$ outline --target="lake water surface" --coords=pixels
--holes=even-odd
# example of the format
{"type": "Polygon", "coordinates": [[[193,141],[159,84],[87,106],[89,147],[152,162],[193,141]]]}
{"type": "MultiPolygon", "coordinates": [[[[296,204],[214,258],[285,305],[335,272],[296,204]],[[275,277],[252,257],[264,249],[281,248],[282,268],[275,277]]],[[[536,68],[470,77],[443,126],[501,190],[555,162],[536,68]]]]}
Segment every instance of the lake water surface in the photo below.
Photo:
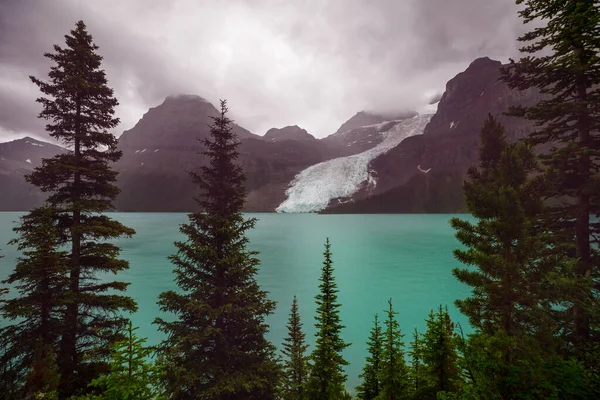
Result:
{"type": "MultiPolygon", "coordinates": [[[[448,222],[452,215],[327,215],[305,214],[247,214],[259,220],[255,229],[249,232],[250,249],[260,251],[261,264],[258,281],[277,303],[277,311],[267,319],[270,326],[269,339],[279,347],[286,332],[285,326],[293,296],[297,294],[302,321],[309,344],[314,344],[314,298],[317,293],[325,238],[330,237],[336,281],[338,286],[341,318],[346,327],[343,331],[343,339],[353,344],[343,353],[350,364],[346,369],[348,376],[347,388],[352,391],[358,383],[366,352],[366,342],[374,313],[382,313],[388,299],[392,298],[407,345],[412,339],[412,332],[415,327],[423,330],[428,312],[439,305],[448,305],[453,319],[466,327],[466,319],[454,309],[453,300],[468,296],[469,290],[452,276],[451,269],[460,266],[451,253],[459,245],[448,222]]],[[[133,238],[120,241],[122,257],[130,261],[130,269],[118,276],[120,280],[131,282],[128,292],[138,303],[139,309],[132,317],[134,324],[140,327],[138,333],[148,338],[150,345],[159,342],[162,336],[151,323],[159,311],[156,301],[161,292],[175,288],[172,276],[172,266],[166,257],[174,252],[173,241],[184,239],[178,230],[179,224],[186,222],[187,214],[171,213],[112,213],[112,217],[135,229],[137,233],[133,238]]],[[[15,247],[5,245],[14,236],[11,229],[22,213],[0,213],[0,251],[5,257],[0,260],[0,281],[12,271],[18,254],[15,247]]]]}

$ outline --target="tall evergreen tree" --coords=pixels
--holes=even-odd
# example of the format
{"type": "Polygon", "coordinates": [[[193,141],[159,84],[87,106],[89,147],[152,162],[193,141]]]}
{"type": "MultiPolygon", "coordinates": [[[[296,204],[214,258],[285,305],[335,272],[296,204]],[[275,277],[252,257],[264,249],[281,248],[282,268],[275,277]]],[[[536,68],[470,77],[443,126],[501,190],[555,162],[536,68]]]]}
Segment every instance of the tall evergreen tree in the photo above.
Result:
{"type": "Polygon", "coordinates": [[[268,328],[264,319],[273,312],[275,305],[257,283],[256,276],[259,263],[256,252],[247,250],[247,231],[255,226],[256,219],[244,219],[242,212],[245,196],[243,184],[245,178],[241,167],[236,164],[238,140],[232,130],[232,122],[227,116],[226,102],[222,100],[220,115],[214,118],[209,139],[202,140],[209,163],[198,174],[192,173],[193,180],[204,195],[197,201],[201,210],[189,215],[189,223],[182,225],[180,230],[188,239],[184,242],[175,242],[178,252],[169,258],[175,266],[175,279],[181,291],[162,292],[158,302],[162,311],[174,314],[174,319],[155,319],[160,331],[167,333],[167,338],[161,346],[165,365],[165,382],[167,390],[173,399],[266,399],[273,398],[280,374],[275,358],[275,347],[264,338],[268,328]]]}
{"type": "Polygon", "coordinates": [[[287,327],[288,331],[288,335],[284,340],[282,352],[285,358],[283,385],[283,397],[287,400],[303,400],[307,398],[305,385],[308,377],[308,358],[306,351],[309,346],[305,342],[305,335],[302,330],[302,325],[300,318],[296,296],[294,296],[291,308],[291,311],[287,327]]]}
{"type": "Polygon", "coordinates": [[[58,210],[61,232],[70,251],[68,256],[69,272],[68,295],[65,299],[66,309],[57,364],[61,377],[61,396],[69,395],[84,387],[105,368],[109,347],[117,338],[127,321],[119,314],[123,311],[134,311],[137,307],[132,299],[117,293],[125,290],[128,284],[117,281],[99,281],[98,274],[115,273],[128,268],[128,262],[118,259],[119,247],[106,241],[129,236],[136,232],[102,213],[112,208],[111,203],[120,191],[115,184],[117,174],[109,164],[121,158],[121,152],[117,150],[117,138],[110,132],[120,122],[114,115],[114,108],[118,105],[101,66],[102,57],[97,54],[98,47],[94,43],[83,22],[79,21],[69,35],[65,35],[66,47],[54,46],[54,53],[44,54],[53,63],[47,82],[31,76],[31,79],[45,96],[36,100],[43,106],[39,117],[50,121],[46,126],[47,133],[73,150],[42,161],[42,165],[25,179],[49,194],[48,203],[58,210]]]}
{"type": "Polygon", "coordinates": [[[542,160],[546,167],[546,197],[554,200],[544,212],[545,228],[552,233],[554,249],[571,257],[576,263],[576,285],[584,290],[571,290],[571,305],[567,310],[564,329],[566,339],[579,349],[578,354],[583,356],[591,339],[600,340],[599,322],[593,320],[600,292],[600,264],[598,256],[598,236],[600,224],[592,221],[591,217],[600,215],[600,188],[598,174],[600,166],[600,57],[598,51],[600,47],[600,9],[596,0],[517,0],[523,7],[520,15],[525,23],[543,23],[518,39],[525,44],[520,51],[526,55],[503,70],[503,78],[511,88],[522,90],[537,88],[545,97],[536,104],[528,107],[513,107],[509,114],[536,121],[536,131],[530,135],[529,141],[534,144],[546,144],[542,160]]]}
{"type": "Polygon", "coordinates": [[[480,168],[473,167],[468,172],[469,180],[464,183],[464,192],[467,205],[473,216],[477,219],[475,223],[457,218],[451,220],[452,227],[457,230],[456,237],[467,248],[454,250],[455,257],[464,264],[476,267],[468,269],[454,269],[453,273],[458,280],[472,287],[473,295],[465,300],[457,300],[458,309],[468,317],[472,326],[487,334],[502,330],[511,335],[521,332],[537,331],[540,335],[551,328],[542,330],[541,322],[551,311],[546,298],[547,275],[553,270],[554,264],[540,257],[544,247],[543,232],[538,230],[538,218],[542,205],[538,190],[538,181],[529,179],[529,175],[537,171],[535,157],[525,144],[507,144],[502,126],[491,115],[486,121],[481,132],[480,168]]]}
{"type": "Polygon", "coordinates": [[[339,313],[338,290],[333,273],[331,247],[328,237],[325,244],[324,258],[319,287],[320,291],[316,297],[317,311],[315,328],[317,328],[315,348],[312,353],[311,357],[313,364],[308,385],[308,392],[310,400],[335,400],[344,398],[345,394],[344,384],[347,378],[343,368],[349,363],[343,358],[342,351],[350,345],[341,338],[341,330],[346,327],[341,323],[339,313]]]}
{"type": "Polygon", "coordinates": [[[394,311],[391,299],[388,302],[388,309],[384,311],[386,315],[382,357],[381,362],[380,385],[380,393],[377,400],[388,400],[409,399],[410,393],[408,370],[404,356],[404,343],[402,339],[404,335],[401,332],[398,321],[395,316],[398,313],[394,311]]]}
{"type": "Polygon", "coordinates": [[[422,386],[418,393],[417,398],[424,399],[437,399],[439,393],[453,393],[457,391],[460,377],[460,372],[458,366],[457,340],[454,330],[454,325],[451,320],[447,309],[444,309],[440,306],[436,312],[432,310],[426,320],[427,328],[421,340],[420,346],[421,350],[421,359],[422,365],[420,369],[422,386]]]}
{"type": "MultiPolygon", "coordinates": [[[[67,253],[58,249],[59,245],[63,242],[58,225],[56,211],[53,207],[44,206],[30,212],[21,218],[21,222],[14,230],[18,237],[9,243],[17,245],[17,249],[23,252],[23,257],[19,258],[15,269],[3,283],[12,286],[17,292],[17,296],[3,301],[0,307],[0,315],[8,324],[0,329],[0,364],[11,368],[3,368],[0,374],[0,381],[13,381],[12,396],[17,396],[25,382],[27,376],[36,362],[36,357],[46,358],[41,354],[55,351],[63,326],[63,318],[65,309],[64,298],[68,283],[65,262],[67,253]]],[[[7,392],[2,396],[9,397],[7,392]]]]}
{"type": "Polygon", "coordinates": [[[419,333],[416,327],[413,332],[413,340],[410,344],[411,346],[411,350],[409,354],[411,358],[410,378],[411,384],[411,392],[415,395],[412,397],[417,398],[423,386],[423,378],[422,380],[423,368],[422,356],[423,350],[422,337],[419,333]]]}
{"type": "Polygon", "coordinates": [[[383,348],[383,344],[384,338],[382,329],[377,316],[379,315],[375,314],[374,320],[367,345],[368,356],[366,358],[366,363],[360,376],[362,378],[362,382],[357,388],[357,395],[360,400],[373,400],[380,394],[380,385],[381,363],[383,348]]]}

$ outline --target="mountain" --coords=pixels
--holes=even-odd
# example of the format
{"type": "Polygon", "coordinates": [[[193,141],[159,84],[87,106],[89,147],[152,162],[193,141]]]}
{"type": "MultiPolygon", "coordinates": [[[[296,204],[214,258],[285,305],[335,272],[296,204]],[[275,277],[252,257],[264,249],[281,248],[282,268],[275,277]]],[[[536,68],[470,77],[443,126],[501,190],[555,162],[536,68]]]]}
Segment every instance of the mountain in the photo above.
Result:
{"type": "MultiPolygon", "coordinates": [[[[200,153],[204,148],[198,140],[209,136],[208,125],[212,123],[211,116],[216,116],[218,112],[214,106],[199,96],[170,96],[160,105],[150,109],[132,129],[125,131],[119,139],[119,147],[124,153],[116,167],[119,172],[118,184],[122,190],[115,204],[119,211],[191,211],[197,207],[193,199],[198,194],[187,171],[198,171],[205,159],[200,153]]],[[[275,207],[285,200],[285,189],[298,173],[308,167],[341,154],[340,149],[325,145],[297,126],[269,130],[263,138],[235,124],[233,129],[240,139],[239,162],[246,174],[246,211],[274,211],[275,207]]]]}
{"type": "Polygon", "coordinates": [[[375,147],[381,143],[385,138],[384,132],[386,132],[390,129],[399,121],[417,115],[413,112],[409,112],[386,116],[361,111],[356,114],[340,126],[340,127],[334,134],[322,139],[323,145],[331,149],[336,149],[338,157],[351,155],[360,153],[375,147]]]}
{"type": "Polygon", "coordinates": [[[479,148],[479,132],[488,113],[496,116],[507,129],[507,137],[513,141],[525,136],[533,130],[533,123],[524,120],[503,115],[511,105],[530,105],[542,99],[536,90],[520,91],[512,90],[499,80],[501,63],[487,58],[481,58],[476,60],[464,71],[448,82],[435,114],[421,135],[410,137],[400,143],[397,147],[373,160],[370,167],[378,178],[378,184],[369,198],[361,199],[332,208],[327,212],[344,213],[395,212],[418,212],[427,213],[464,211],[461,187],[468,168],[478,162],[479,148]]]}
{"type": "Polygon", "coordinates": [[[263,139],[271,141],[278,141],[291,140],[302,141],[306,140],[313,141],[317,139],[305,130],[295,125],[293,126],[288,126],[280,129],[274,128],[269,129],[263,137],[263,139]]]}
{"type": "Polygon", "coordinates": [[[341,157],[314,165],[302,171],[291,183],[289,188],[286,192],[287,198],[275,211],[281,212],[311,212],[320,211],[333,204],[338,204],[353,198],[358,195],[363,196],[368,195],[377,185],[377,177],[370,169],[370,162],[396,146],[408,137],[421,134],[432,115],[417,115],[413,117],[398,121],[387,121],[372,126],[375,132],[383,138],[379,144],[361,153],[345,157],[341,157]]]}
{"type": "Polygon", "coordinates": [[[30,184],[25,181],[25,175],[33,171],[35,167],[41,166],[43,158],[50,158],[60,153],[68,151],[54,144],[37,140],[30,137],[24,137],[24,138],[4,143],[0,143],[0,187],[2,195],[0,197],[0,210],[5,211],[24,211],[41,205],[47,196],[30,184]]]}

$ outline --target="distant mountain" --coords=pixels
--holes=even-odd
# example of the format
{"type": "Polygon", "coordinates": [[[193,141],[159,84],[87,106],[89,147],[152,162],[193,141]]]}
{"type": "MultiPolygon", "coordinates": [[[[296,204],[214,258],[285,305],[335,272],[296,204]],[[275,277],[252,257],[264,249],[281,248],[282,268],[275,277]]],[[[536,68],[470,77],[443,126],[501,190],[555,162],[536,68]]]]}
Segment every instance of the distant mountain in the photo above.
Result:
{"type": "Polygon", "coordinates": [[[263,137],[263,139],[271,141],[281,141],[288,140],[305,141],[303,140],[313,141],[318,140],[305,130],[295,125],[293,126],[288,126],[280,129],[274,128],[269,129],[263,137]]]}
{"type": "Polygon", "coordinates": [[[361,111],[356,114],[347,121],[341,125],[339,129],[333,134],[321,140],[324,145],[339,151],[339,156],[347,156],[360,153],[379,145],[386,137],[381,133],[386,132],[401,120],[414,116],[414,112],[399,113],[395,115],[384,116],[361,111]]]}
{"type": "Polygon", "coordinates": [[[54,144],[37,140],[30,137],[24,137],[24,138],[0,144],[0,211],[24,211],[41,205],[47,196],[32,185],[26,182],[24,176],[32,171],[36,167],[41,166],[43,158],[50,158],[60,153],[68,151],[54,144]]]}
{"type": "Polygon", "coordinates": [[[424,134],[407,138],[392,150],[372,161],[371,167],[378,180],[377,186],[369,198],[356,198],[351,202],[333,208],[327,212],[365,213],[370,212],[417,212],[428,213],[465,211],[461,187],[469,167],[478,163],[479,147],[479,132],[488,114],[494,115],[506,126],[508,139],[513,141],[525,136],[534,129],[532,123],[519,118],[507,117],[502,114],[512,105],[531,105],[542,98],[536,90],[520,91],[512,90],[499,80],[501,63],[487,58],[481,58],[476,60],[464,71],[448,82],[446,90],[439,103],[437,111],[425,129],[424,134]]]}
{"type": "MultiPolygon", "coordinates": [[[[297,125],[271,129],[263,136],[259,136],[238,125],[232,126],[240,141],[238,161],[246,173],[247,211],[312,212],[316,211],[361,213],[382,212],[451,212],[464,211],[461,187],[468,168],[478,162],[479,134],[483,122],[490,112],[506,126],[509,140],[516,140],[530,133],[534,125],[522,119],[506,117],[502,114],[512,105],[530,105],[542,98],[535,90],[521,91],[512,90],[499,80],[501,63],[487,58],[476,59],[465,71],[448,82],[439,103],[426,106],[418,113],[404,113],[389,116],[361,111],[342,124],[335,133],[323,139],[316,139],[297,125]]],[[[189,176],[188,171],[198,171],[205,161],[202,144],[197,140],[208,137],[211,117],[219,115],[217,109],[202,97],[193,95],[168,96],[163,103],[147,111],[134,128],[124,132],[118,140],[124,157],[114,166],[119,173],[118,184],[122,191],[114,204],[121,211],[191,211],[197,208],[193,198],[199,195],[189,176]]],[[[22,178],[44,159],[66,150],[54,145],[28,138],[15,141],[0,144],[0,210],[26,210],[41,203],[44,197],[22,178]]]]}
{"type": "MultiPolygon", "coordinates": [[[[119,185],[122,190],[115,204],[118,209],[124,211],[190,211],[197,208],[193,198],[198,196],[196,187],[192,183],[187,171],[198,171],[203,164],[205,158],[200,154],[204,147],[197,141],[210,135],[208,125],[212,123],[211,116],[216,116],[218,112],[214,106],[199,96],[175,96],[167,98],[161,105],[150,109],[132,129],[125,131],[119,139],[119,147],[123,152],[123,157],[117,164],[119,175],[119,185]]],[[[301,128],[294,126],[271,130],[262,138],[235,124],[234,129],[240,140],[240,156],[238,161],[245,171],[247,196],[246,211],[273,211],[285,198],[285,190],[291,180],[301,171],[307,167],[343,154],[340,149],[324,145],[301,128]]]]}
{"type": "Polygon", "coordinates": [[[295,177],[286,193],[287,199],[277,208],[277,212],[313,212],[320,211],[332,205],[336,205],[353,199],[357,196],[367,196],[377,187],[377,179],[370,167],[370,161],[387,152],[409,137],[422,134],[425,127],[432,115],[416,115],[416,116],[397,121],[387,121],[371,126],[372,130],[383,139],[376,146],[357,154],[325,161],[307,168],[295,177]]]}

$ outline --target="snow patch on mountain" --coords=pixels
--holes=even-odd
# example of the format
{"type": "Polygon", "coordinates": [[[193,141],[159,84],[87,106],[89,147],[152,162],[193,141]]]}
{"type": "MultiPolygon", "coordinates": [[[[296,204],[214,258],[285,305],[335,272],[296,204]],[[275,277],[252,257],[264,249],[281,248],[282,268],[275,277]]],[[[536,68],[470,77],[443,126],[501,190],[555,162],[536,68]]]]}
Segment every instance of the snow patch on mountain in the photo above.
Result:
{"type": "Polygon", "coordinates": [[[320,211],[326,208],[332,199],[349,198],[358,191],[363,183],[368,182],[373,188],[376,184],[376,178],[369,172],[369,163],[379,156],[388,152],[402,142],[405,138],[423,133],[425,127],[433,115],[428,113],[401,121],[388,131],[382,133],[384,140],[376,146],[362,153],[346,157],[337,158],[314,165],[300,172],[291,183],[286,193],[287,199],[277,207],[276,211],[286,213],[299,213],[320,211]]]}

